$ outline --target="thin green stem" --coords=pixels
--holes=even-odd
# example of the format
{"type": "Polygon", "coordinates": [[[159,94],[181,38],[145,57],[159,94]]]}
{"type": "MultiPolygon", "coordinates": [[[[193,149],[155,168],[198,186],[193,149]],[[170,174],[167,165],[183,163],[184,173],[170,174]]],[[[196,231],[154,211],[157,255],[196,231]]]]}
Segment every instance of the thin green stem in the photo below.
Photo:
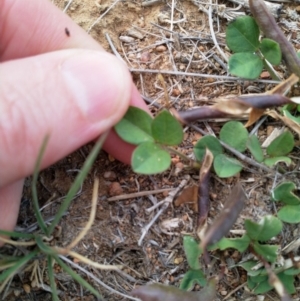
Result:
{"type": "Polygon", "coordinates": [[[32,188],[33,206],[34,210],[37,220],[37,222],[39,226],[45,235],[49,236],[49,232],[47,227],[41,214],[38,201],[37,186],[37,181],[40,169],[42,159],[45,152],[47,143],[49,139],[49,135],[47,135],[44,139],[42,143],[41,149],[40,149],[37,160],[35,165],[33,177],[31,188],[32,188]]]}
{"type": "Polygon", "coordinates": [[[163,146],[163,148],[164,148],[170,152],[174,154],[179,156],[179,157],[185,161],[189,162],[189,165],[194,168],[199,169],[201,165],[197,162],[194,160],[193,160],[185,155],[179,151],[171,147],[167,146],[163,146]]]}
{"type": "Polygon", "coordinates": [[[33,239],[34,237],[34,235],[33,234],[25,233],[16,232],[12,231],[0,230],[0,235],[12,237],[17,238],[29,239],[33,239]]]}
{"type": "Polygon", "coordinates": [[[47,257],[48,269],[48,273],[50,284],[50,285],[52,292],[52,300],[55,301],[59,301],[57,289],[54,277],[54,273],[52,263],[53,259],[52,259],[51,255],[48,255],[47,257]]]}
{"type": "Polygon", "coordinates": [[[276,72],[270,63],[264,58],[263,59],[263,63],[267,71],[268,71],[274,81],[275,80],[281,81],[282,79],[278,76],[276,72]]]}

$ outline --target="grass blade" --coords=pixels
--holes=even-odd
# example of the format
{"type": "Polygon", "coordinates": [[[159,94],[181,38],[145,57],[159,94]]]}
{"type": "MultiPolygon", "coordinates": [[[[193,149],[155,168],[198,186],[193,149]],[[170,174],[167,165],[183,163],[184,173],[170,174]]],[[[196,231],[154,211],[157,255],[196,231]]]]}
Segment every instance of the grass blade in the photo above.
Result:
{"type": "Polygon", "coordinates": [[[11,277],[24,265],[30,260],[37,255],[38,251],[39,250],[35,250],[26,255],[21,257],[14,265],[0,274],[0,283],[1,283],[6,280],[6,279],[11,277]]]}
{"type": "Polygon", "coordinates": [[[34,235],[29,233],[24,233],[16,232],[12,231],[0,230],[0,235],[12,237],[17,238],[29,239],[33,239],[34,237],[34,235]]]}
{"type": "Polygon", "coordinates": [[[38,201],[37,188],[37,181],[40,169],[41,162],[46,148],[47,143],[49,139],[49,135],[47,135],[44,139],[40,150],[38,156],[35,166],[33,176],[31,188],[32,190],[32,194],[34,211],[37,219],[37,222],[42,231],[48,236],[49,236],[49,232],[42,216],[40,210],[38,201]]]}
{"type": "Polygon", "coordinates": [[[49,234],[51,234],[70,204],[70,203],[78,191],[82,183],[86,177],[91,168],[91,167],[95,160],[106,138],[108,133],[107,132],[101,136],[97,141],[91,152],[87,158],[80,173],[77,176],[74,182],[68,192],[64,201],[61,205],[53,221],[49,227],[49,234]]]}
{"type": "Polygon", "coordinates": [[[78,274],[65,264],[59,257],[55,255],[54,257],[57,263],[62,267],[64,271],[70,275],[73,279],[88,290],[93,294],[99,298],[102,299],[102,297],[98,291],[91,285],[87,282],[78,274]]]}
{"type": "Polygon", "coordinates": [[[48,273],[50,284],[50,285],[52,292],[52,300],[55,301],[59,301],[57,289],[54,277],[54,273],[52,263],[52,259],[51,255],[48,255],[47,257],[48,269],[48,273]]]}

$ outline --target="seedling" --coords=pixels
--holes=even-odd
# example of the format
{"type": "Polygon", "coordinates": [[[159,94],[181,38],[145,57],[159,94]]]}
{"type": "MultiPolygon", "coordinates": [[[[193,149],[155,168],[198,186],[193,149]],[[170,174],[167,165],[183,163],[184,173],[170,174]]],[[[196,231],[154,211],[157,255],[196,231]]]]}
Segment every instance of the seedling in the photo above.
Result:
{"type": "Polygon", "coordinates": [[[229,24],[226,30],[226,41],[227,45],[234,53],[229,60],[229,72],[234,75],[244,78],[251,79],[255,79],[259,77],[263,69],[263,65],[275,79],[278,79],[270,65],[278,65],[281,61],[281,52],[279,44],[273,40],[265,38],[260,41],[259,38],[259,28],[254,18],[247,16],[243,16],[237,18],[229,24]]]}
{"type": "Polygon", "coordinates": [[[56,301],[60,300],[54,275],[54,264],[58,265],[68,274],[83,287],[100,299],[102,298],[100,293],[90,284],[72,269],[69,264],[76,265],[64,255],[68,255],[93,267],[103,269],[119,269],[119,266],[110,266],[102,265],[92,261],[85,257],[72,251],[79,241],[83,238],[90,228],[95,217],[98,194],[98,180],[95,181],[93,194],[91,215],[86,227],[82,231],[74,240],[70,245],[63,248],[58,246],[53,245],[54,240],[52,235],[63,215],[68,208],[72,200],[80,188],[98,154],[107,135],[105,133],[96,143],[84,164],[83,168],[76,178],[64,200],[52,223],[48,226],[45,222],[40,211],[36,186],[42,157],[46,147],[47,139],[45,139],[36,164],[32,184],[33,204],[39,230],[36,234],[13,232],[0,230],[0,240],[12,245],[29,247],[27,255],[17,256],[13,256],[6,258],[1,258],[0,263],[0,294],[5,288],[13,277],[17,274],[22,273],[29,264],[35,265],[31,276],[35,280],[37,285],[43,285],[43,276],[39,266],[46,262],[49,282],[52,294],[52,300],[56,301]],[[2,237],[7,236],[20,239],[17,241],[2,237]]]}
{"type": "Polygon", "coordinates": [[[287,181],[281,183],[275,187],[275,188],[272,192],[272,199],[277,202],[280,201],[285,204],[278,212],[278,217],[283,221],[287,223],[300,223],[300,198],[294,192],[297,188],[295,184],[293,182],[287,181]]]}

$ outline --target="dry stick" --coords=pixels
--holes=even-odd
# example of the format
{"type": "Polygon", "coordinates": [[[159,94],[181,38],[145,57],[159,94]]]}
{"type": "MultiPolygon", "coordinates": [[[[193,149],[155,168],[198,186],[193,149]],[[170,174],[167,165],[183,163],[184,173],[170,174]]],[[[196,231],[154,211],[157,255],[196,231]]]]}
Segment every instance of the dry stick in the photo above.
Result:
{"type": "Polygon", "coordinates": [[[107,14],[120,0],[115,0],[115,2],[108,8],[107,8],[103,14],[99,16],[99,18],[91,25],[87,31],[87,33],[90,33],[91,29],[107,14]]]}
{"type": "Polygon", "coordinates": [[[126,298],[137,301],[140,301],[140,299],[134,298],[121,293],[110,287],[103,282],[97,277],[82,267],[72,261],[66,257],[62,255],[59,255],[60,258],[71,265],[84,273],[91,278],[96,282],[111,292],[126,298]]]}
{"type": "Polygon", "coordinates": [[[74,0],[69,0],[69,1],[63,11],[65,13],[68,9],[73,1],[74,0]]]}
{"type": "Polygon", "coordinates": [[[124,62],[125,63],[123,59],[116,49],[108,33],[106,33],[105,36],[111,48],[111,49],[117,58],[124,62]]]}
{"type": "Polygon", "coordinates": [[[148,191],[144,191],[128,194],[111,197],[107,199],[108,202],[119,201],[119,200],[123,200],[140,197],[149,195],[163,193],[163,192],[172,190],[175,188],[164,188],[162,189],[152,190],[148,191]]]}
{"type": "Polygon", "coordinates": [[[93,192],[92,197],[91,206],[91,210],[89,219],[87,223],[83,229],[79,234],[65,249],[68,252],[73,248],[83,239],[90,229],[94,222],[96,214],[97,203],[99,186],[99,180],[97,177],[94,182],[93,192]]]}
{"type": "MultiPolygon", "coordinates": [[[[144,73],[159,74],[159,73],[163,74],[179,76],[189,76],[193,77],[210,78],[215,78],[219,79],[236,81],[240,81],[242,82],[247,80],[241,80],[241,79],[237,77],[225,76],[216,75],[212,74],[207,74],[193,73],[187,72],[189,73],[177,71],[161,70],[156,69],[154,70],[146,69],[142,69],[130,68],[129,70],[132,72],[140,73],[144,73]]],[[[279,81],[271,80],[252,80],[254,81],[249,81],[252,82],[262,83],[271,84],[276,84],[280,83],[279,81]]]]}
{"type": "Polygon", "coordinates": [[[149,0],[147,1],[143,1],[141,5],[141,6],[146,7],[152,6],[153,5],[158,4],[164,1],[162,0],[149,0]]]}
{"type": "Polygon", "coordinates": [[[228,58],[220,47],[217,41],[214,31],[213,27],[212,10],[212,0],[210,0],[209,11],[208,10],[209,14],[208,16],[209,20],[209,24],[211,35],[212,38],[214,43],[220,54],[226,62],[228,62],[228,58]]]}
{"type": "Polygon", "coordinates": [[[16,241],[2,237],[0,235],[0,241],[1,241],[8,244],[16,246],[27,246],[25,247],[36,245],[36,241],[32,241],[24,242],[16,241]]]}
{"type": "Polygon", "coordinates": [[[86,257],[75,252],[71,251],[66,252],[66,249],[58,247],[51,248],[54,250],[54,251],[61,255],[63,255],[67,254],[67,255],[79,260],[79,261],[88,265],[94,267],[98,269],[107,270],[118,270],[122,268],[124,268],[120,265],[112,265],[100,264],[91,260],[86,257]]]}
{"type": "Polygon", "coordinates": [[[186,176],[185,179],[183,179],[177,188],[169,193],[168,197],[165,198],[163,202],[160,202],[160,204],[163,203],[162,207],[153,218],[142,230],[142,234],[138,242],[138,244],[140,247],[145,236],[148,232],[149,230],[161,214],[167,209],[169,205],[173,200],[176,195],[182,188],[186,186],[190,178],[190,176],[186,176]]]}

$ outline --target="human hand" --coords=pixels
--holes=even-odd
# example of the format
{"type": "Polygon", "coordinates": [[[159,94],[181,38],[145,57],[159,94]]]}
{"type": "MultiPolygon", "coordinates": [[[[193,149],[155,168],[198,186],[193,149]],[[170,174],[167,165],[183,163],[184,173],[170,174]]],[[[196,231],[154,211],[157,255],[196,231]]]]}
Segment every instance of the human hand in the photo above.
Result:
{"type": "MultiPolygon", "coordinates": [[[[13,230],[17,219],[24,178],[32,173],[42,142],[47,133],[50,137],[42,163],[42,168],[49,166],[110,128],[121,119],[130,104],[147,109],[132,82],[131,77],[125,65],[110,54],[106,53],[87,33],[47,0],[20,1],[16,0],[5,0],[0,2],[0,147],[0,229],[13,230]],[[70,31],[70,37],[65,34],[65,27],[70,31]]],[[[116,158],[126,163],[130,162],[132,147],[119,139],[115,133],[111,131],[104,148],[116,158]]]]}

